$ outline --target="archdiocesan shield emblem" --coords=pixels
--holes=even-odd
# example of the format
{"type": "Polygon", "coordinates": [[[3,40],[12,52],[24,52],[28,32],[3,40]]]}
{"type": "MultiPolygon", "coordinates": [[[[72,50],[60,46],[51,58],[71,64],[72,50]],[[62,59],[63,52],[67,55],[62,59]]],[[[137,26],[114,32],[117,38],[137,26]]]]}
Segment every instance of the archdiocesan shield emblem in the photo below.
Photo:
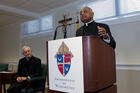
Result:
{"type": "Polygon", "coordinates": [[[58,50],[58,51],[55,56],[56,59],[57,57],[57,65],[60,72],[63,76],[66,76],[68,73],[70,69],[71,65],[71,59],[73,56],[73,55],[69,50],[69,49],[63,41],[61,45],[58,50]]]}

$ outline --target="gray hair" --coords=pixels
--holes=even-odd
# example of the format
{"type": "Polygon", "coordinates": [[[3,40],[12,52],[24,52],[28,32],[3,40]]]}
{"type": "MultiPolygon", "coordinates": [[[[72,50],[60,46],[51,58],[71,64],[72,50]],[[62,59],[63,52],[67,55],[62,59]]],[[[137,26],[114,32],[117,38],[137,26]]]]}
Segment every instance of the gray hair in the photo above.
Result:
{"type": "Polygon", "coordinates": [[[22,50],[23,52],[25,48],[29,48],[30,50],[32,49],[28,46],[23,46],[22,50]]]}

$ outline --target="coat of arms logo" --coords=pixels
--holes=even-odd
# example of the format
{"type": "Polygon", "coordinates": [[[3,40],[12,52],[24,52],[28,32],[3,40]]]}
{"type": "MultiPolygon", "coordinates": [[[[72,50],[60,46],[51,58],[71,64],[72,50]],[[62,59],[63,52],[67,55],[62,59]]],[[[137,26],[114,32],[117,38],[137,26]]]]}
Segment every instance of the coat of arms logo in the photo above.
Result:
{"type": "Polygon", "coordinates": [[[69,49],[65,43],[63,41],[59,48],[57,54],[56,52],[55,58],[57,58],[57,65],[60,72],[63,76],[66,76],[68,73],[70,69],[71,65],[71,59],[73,56],[73,55],[69,50],[69,49]]]}

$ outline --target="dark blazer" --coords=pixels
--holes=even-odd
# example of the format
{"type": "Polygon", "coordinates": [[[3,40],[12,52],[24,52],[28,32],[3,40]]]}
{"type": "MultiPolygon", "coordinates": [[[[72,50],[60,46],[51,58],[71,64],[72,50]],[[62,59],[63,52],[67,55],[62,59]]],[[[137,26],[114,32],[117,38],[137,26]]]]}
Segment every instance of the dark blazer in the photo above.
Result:
{"type": "MultiPolygon", "coordinates": [[[[41,60],[40,59],[33,56],[29,59],[28,61],[25,57],[19,60],[19,62],[17,76],[26,76],[24,77],[30,76],[31,78],[36,77],[41,75],[41,60]]],[[[39,82],[37,81],[32,83],[32,87],[37,87],[39,82]]]]}
{"type": "MultiPolygon", "coordinates": [[[[114,39],[111,34],[109,27],[107,24],[99,23],[92,21],[94,22],[89,23],[88,26],[85,25],[79,28],[76,33],[76,36],[87,36],[91,35],[100,36],[98,34],[98,30],[97,26],[99,26],[105,28],[107,32],[110,37],[110,43],[106,43],[109,45],[114,49],[115,49],[116,45],[116,43],[114,39]]],[[[100,38],[103,40],[103,37],[100,38]]]]}
{"type": "Polygon", "coordinates": [[[30,76],[31,78],[34,77],[42,75],[41,74],[41,60],[40,59],[33,56],[29,59],[28,61],[25,57],[19,60],[18,69],[18,74],[17,72],[18,76],[30,76]]]}
{"type": "MultiPolygon", "coordinates": [[[[19,76],[23,77],[22,76],[24,77],[25,75],[25,77],[30,76],[31,78],[36,77],[41,75],[41,60],[40,59],[33,56],[29,59],[28,61],[25,57],[19,60],[18,69],[17,73],[17,77],[19,76]]],[[[19,82],[15,81],[7,90],[8,93],[21,93],[21,91],[24,87],[25,89],[25,87],[28,83],[28,81],[26,80],[22,82],[19,82]]],[[[30,87],[35,88],[35,89],[39,87],[39,82],[41,81],[36,81],[32,82],[32,83],[30,87]]]]}

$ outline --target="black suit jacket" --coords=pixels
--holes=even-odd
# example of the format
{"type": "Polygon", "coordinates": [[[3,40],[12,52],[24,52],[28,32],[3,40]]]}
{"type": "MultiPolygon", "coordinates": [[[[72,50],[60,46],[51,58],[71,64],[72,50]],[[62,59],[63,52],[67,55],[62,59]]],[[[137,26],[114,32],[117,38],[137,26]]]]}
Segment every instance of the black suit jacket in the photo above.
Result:
{"type": "MultiPolygon", "coordinates": [[[[105,28],[107,32],[110,37],[110,43],[106,43],[109,45],[114,49],[115,49],[116,45],[116,43],[114,39],[111,34],[109,27],[107,24],[99,23],[92,21],[94,22],[89,23],[88,26],[85,25],[79,28],[79,30],[77,30],[76,35],[77,36],[87,36],[91,35],[100,36],[98,34],[98,30],[97,26],[99,26],[105,28]]],[[[103,37],[100,38],[103,40],[103,37]]]]}
{"type": "MultiPolygon", "coordinates": [[[[18,69],[17,76],[26,76],[24,77],[30,76],[31,78],[41,76],[41,60],[40,59],[33,56],[29,59],[28,61],[25,57],[19,60],[18,69]]],[[[31,86],[34,87],[38,87],[39,83],[39,81],[35,81],[34,83],[33,81],[31,86]]]]}
{"type": "Polygon", "coordinates": [[[41,60],[40,59],[33,56],[29,59],[28,61],[25,57],[19,60],[18,69],[18,76],[26,76],[24,77],[29,76],[32,78],[32,77],[36,77],[41,75],[41,60]]]}

